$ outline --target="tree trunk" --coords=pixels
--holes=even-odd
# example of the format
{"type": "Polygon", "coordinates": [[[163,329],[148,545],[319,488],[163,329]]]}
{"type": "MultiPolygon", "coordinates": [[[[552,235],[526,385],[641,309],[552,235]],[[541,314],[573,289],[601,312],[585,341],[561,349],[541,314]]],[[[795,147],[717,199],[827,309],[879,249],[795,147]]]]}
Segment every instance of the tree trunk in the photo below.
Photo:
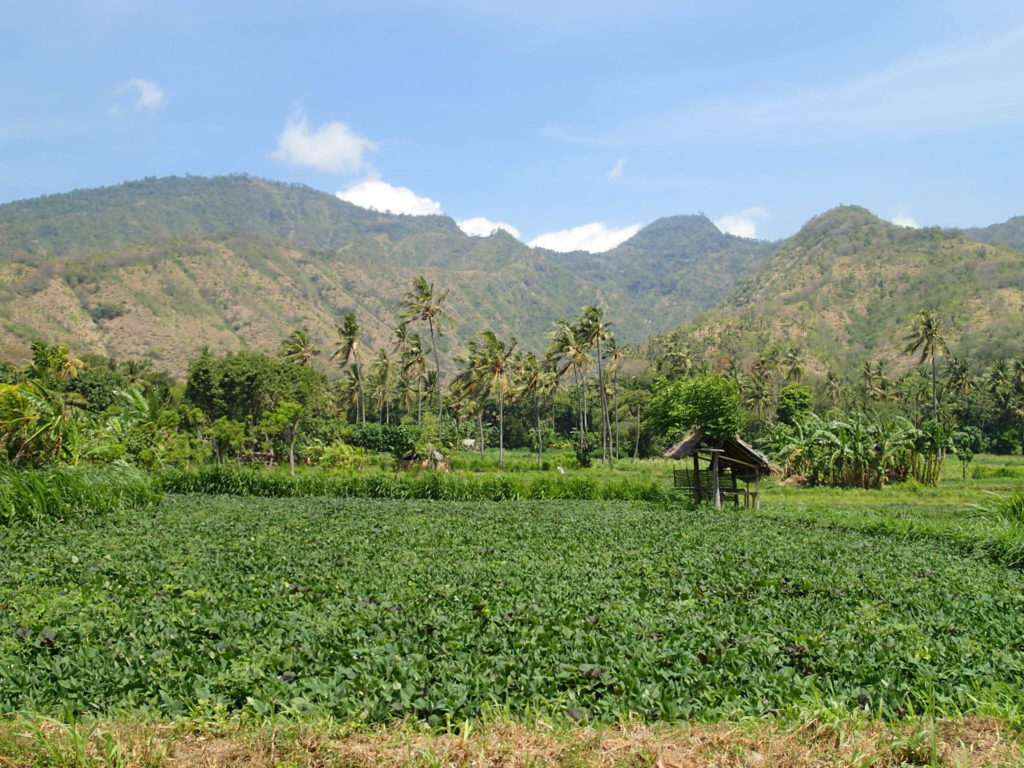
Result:
{"type": "Polygon", "coordinates": [[[634,460],[639,459],[639,449],[641,429],[641,407],[638,403],[637,410],[636,437],[635,438],[634,460]]]}
{"type": "Polygon", "coordinates": [[[428,321],[431,338],[433,356],[435,361],[436,377],[435,387],[436,387],[437,410],[438,420],[440,422],[442,414],[442,402],[441,395],[442,391],[440,370],[438,353],[436,344],[433,321],[430,317],[428,321]]]}
{"type": "Polygon", "coordinates": [[[539,400],[536,403],[536,418],[537,438],[538,454],[537,461],[538,469],[542,468],[543,444],[543,440],[541,430],[541,412],[539,400]]]}
{"type": "Polygon", "coordinates": [[[504,424],[504,414],[503,407],[504,401],[503,392],[499,386],[499,468],[504,470],[504,434],[503,430],[504,424]]]}

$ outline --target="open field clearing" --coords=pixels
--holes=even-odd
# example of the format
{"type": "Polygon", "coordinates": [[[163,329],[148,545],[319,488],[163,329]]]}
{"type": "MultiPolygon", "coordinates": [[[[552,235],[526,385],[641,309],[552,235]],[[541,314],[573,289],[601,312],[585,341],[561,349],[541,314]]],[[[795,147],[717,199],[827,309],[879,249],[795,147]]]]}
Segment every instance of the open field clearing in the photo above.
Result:
{"type": "Polygon", "coordinates": [[[219,717],[227,714],[321,716],[374,725],[412,717],[436,726],[502,716],[595,722],[717,720],[769,715],[796,722],[825,711],[862,712],[887,720],[913,715],[992,714],[1019,725],[1024,664],[1024,573],[944,546],[940,539],[880,535],[794,520],[630,502],[437,502],[172,496],[153,509],[3,533],[4,582],[0,585],[0,705],[1,711],[109,713],[132,711],[167,717],[219,717]]]}

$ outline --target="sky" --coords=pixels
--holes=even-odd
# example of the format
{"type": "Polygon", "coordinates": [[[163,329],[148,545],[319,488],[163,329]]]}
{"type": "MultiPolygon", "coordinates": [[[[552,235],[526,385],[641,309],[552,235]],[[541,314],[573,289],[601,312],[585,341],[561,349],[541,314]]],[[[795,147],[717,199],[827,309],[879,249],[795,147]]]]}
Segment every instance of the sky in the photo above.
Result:
{"type": "Polygon", "coordinates": [[[722,231],[774,240],[795,233],[809,218],[839,204],[859,204],[904,227],[988,225],[1024,213],[1024,4],[1018,0],[859,0],[717,0],[545,0],[295,0],[276,2],[220,0],[0,0],[5,53],[0,59],[0,202],[154,176],[242,173],[312,186],[363,206],[414,214],[446,213],[474,236],[502,227],[528,243],[559,249],[607,250],[661,216],[704,212],[722,231]]]}

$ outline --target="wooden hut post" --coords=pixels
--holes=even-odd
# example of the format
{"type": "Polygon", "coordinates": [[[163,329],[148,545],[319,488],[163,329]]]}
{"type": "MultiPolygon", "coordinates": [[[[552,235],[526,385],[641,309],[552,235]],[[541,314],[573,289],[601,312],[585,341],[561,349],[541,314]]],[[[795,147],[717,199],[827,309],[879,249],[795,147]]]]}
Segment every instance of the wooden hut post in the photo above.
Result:
{"type": "Polygon", "coordinates": [[[722,449],[711,449],[712,457],[711,467],[713,499],[715,508],[720,510],[722,508],[720,482],[719,469],[719,456],[722,449]]]}
{"type": "Polygon", "coordinates": [[[699,461],[696,451],[693,455],[693,466],[694,480],[693,484],[694,496],[694,501],[699,505],[702,501],[702,492],[700,478],[699,461]]]}

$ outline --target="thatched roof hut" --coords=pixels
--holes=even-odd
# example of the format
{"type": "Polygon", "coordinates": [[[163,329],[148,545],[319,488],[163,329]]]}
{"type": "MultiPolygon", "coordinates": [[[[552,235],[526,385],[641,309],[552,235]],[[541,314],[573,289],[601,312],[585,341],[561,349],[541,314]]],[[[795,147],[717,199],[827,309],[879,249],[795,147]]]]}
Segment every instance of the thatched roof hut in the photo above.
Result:
{"type": "Polygon", "coordinates": [[[663,452],[662,457],[680,460],[692,458],[692,469],[680,469],[673,472],[674,485],[679,490],[689,492],[696,502],[712,501],[720,507],[723,499],[732,499],[737,506],[741,498],[749,505],[758,506],[759,491],[749,489],[751,484],[772,473],[772,468],[766,455],[754,448],[737,435],[723,440],[710,440],[698,431],[689,435],[663,452]]]}

